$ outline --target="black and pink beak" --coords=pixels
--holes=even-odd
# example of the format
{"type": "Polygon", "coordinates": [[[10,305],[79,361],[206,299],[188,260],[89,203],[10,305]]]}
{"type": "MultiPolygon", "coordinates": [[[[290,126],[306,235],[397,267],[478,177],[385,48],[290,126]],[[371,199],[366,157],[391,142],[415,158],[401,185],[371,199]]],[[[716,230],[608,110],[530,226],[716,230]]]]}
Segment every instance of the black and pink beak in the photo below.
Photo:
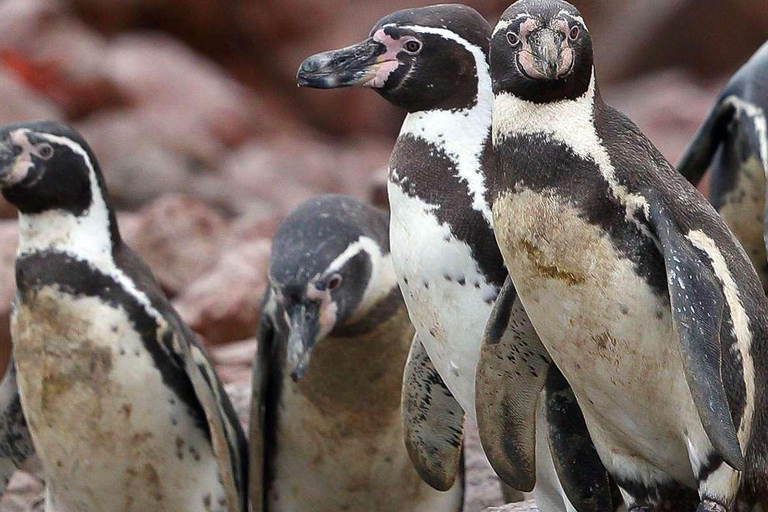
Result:
{"type": "Polygon", "coordinates": [[[387,76],[393,67],[397,67],[397,60],[390,53],[384,43],[377,41],[372,37],[360,43],[341,49],[319,53],[308,58],[302,63],[297,74],[297,82],[300,87],[309,87],[323,89],[360,86],[378,87],[382,85],[380,78],[387,76]]]}

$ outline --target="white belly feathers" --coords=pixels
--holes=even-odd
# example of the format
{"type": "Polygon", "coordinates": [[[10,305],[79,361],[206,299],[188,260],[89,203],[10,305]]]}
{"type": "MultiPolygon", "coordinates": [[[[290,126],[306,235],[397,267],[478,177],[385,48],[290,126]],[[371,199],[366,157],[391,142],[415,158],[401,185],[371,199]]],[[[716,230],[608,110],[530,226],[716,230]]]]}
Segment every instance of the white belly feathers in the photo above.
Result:
{"type": "Polygon", "coordinates": [[[388,187],[391,206],[390,242],[394,265],[411,320],[430,357],[450,390],[468,414],[474,418],[474,379],[482,336],[498,290],[493,284],[488,283],[477,267],[468,245],[454,237],[447,225],[441,225],[432,212],[436,207],[417,198],[405,194],[398,185],[390,182],[388,187]]]}

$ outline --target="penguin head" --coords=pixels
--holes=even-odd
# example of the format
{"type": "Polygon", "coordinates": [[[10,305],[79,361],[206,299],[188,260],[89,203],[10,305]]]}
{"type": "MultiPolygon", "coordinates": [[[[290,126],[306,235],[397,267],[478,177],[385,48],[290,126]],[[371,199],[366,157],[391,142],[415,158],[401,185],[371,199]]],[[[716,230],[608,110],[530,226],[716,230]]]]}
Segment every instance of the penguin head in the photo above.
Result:
{"type": "Polygon", "coordinates": [[[56,122],[34,122],[0,127],[0,186],[4,197],[23,214],[35,214],[53,210],[63,211],[79,216],[91,207],[94,190],[104,191],[102,177],[91,149],[81,135],[71,128],[56,122]]]}
{"type": "Polygon", "coordinates": [[[372,88],[393,104],[410,112],[439,109],[447,110],[468,107],[475,103],[478,91],[478,72],[486,73],[490,27],[483,17],[472,8],[457,3],[397,11],[383,18],[373,27],[369,38],[358,44],[341,49],[320,53],[306,59],[300,67],[297,77],[299,86],[326,88],[361,86],[372,88]]]}
{"type": "Polygon", "coordinates": [[[379,302],[386,299],[396,284],[388,246],[388,222],[385,214],[350,197],[331,195],[313,199],[304,203],[285,219],[278,229],[273,241],[269,272],[270,286],[277,308],[289,330],[287,352],[288,364],[294,380],[300,379],[306,371],[313,348],[327,336],[347,326],[364,321],[367,313],[379,302]]]}
{"type": "Polygon", "coordinates": [[[523,100],[541,103],[576,99],[585,94],[589,88],[593,73],[593,54],[591,37],[582,16],[576,8],[563,0],[521,0],[506,9],[492,34],[490,55],[493,89],[495,94],[508,93],[523,100]]]}

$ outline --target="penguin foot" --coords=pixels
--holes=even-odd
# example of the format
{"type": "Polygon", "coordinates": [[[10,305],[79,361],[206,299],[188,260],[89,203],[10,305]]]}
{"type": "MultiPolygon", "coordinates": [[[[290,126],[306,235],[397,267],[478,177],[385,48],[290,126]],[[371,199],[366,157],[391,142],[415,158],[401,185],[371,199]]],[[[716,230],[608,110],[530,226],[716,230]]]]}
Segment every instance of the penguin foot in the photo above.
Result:
{"type": "Polygon", "coordinates": [[[727,512],[726,507],[714,501],[708,499],[704,499],[699,505],[696,512],[727,512]]]}

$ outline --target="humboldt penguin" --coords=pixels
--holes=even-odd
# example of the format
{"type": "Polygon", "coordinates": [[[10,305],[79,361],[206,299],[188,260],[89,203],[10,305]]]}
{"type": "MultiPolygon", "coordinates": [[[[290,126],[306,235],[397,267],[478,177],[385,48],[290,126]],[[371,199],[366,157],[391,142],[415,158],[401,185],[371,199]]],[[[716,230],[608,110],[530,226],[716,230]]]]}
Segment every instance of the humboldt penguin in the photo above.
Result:
{"type": "Polygon", "coordinates": [[[254,512],[331,512],[344,511],[387,512],[398,509],[419,512],[460,512],[463,498],[463,481],[458,481],[448,492],[436,491],[423,482],[412,466],[403,442],[400,404],[403,369],[414,332],[396,282],[389,247],[387,214],[347,196],[331,195],[312,199],[302,204],[282,222],[274,237],[269,269],[269,284],[258,329],[257,361],[254,367],[254,391],[251,421],[251,490],[254,512]]]}
{"type": "Polygon", "coordinates": [[[723,90],[706,120],[678,163],[678,171],[696,186],[712,163],[709,183],[709,198],[713,205],[742,244],[758,272],[764,289],[768,293],[768,259],[765,240],[766,232],[765,198],[766,194],[766,173],[768,169],[768,123],[766,113],[768,109],[768,43],[765,43],[747,63],[736,73],[723,90]]]}
{"type": "Polygon", "coordinates": [[[198,340],[173,309],[147,267],[122,240],[99,164],[84,138],[72,129],[56,122],[33,122],[0,128],[0,187],[6,200],[18,209],[20,234],[16,265],[16,292],[11,329],[20,400],[46,481],[46,509],[53,511],[240,511],[246,508],[247,442],[234,410],[198,340]]]}
{"type": "MultiPolygon", "coordinates": [[[[478,371],[478,410],[494,411],[507,404],[505,444],[498,443],[494,424],[479,419],[481,435],[492,459],[510,448],[531,455],[536,447],[524,433],[534,429],[537,392],[548,377],[551,357],[575,394],[600,457],[617,484],[630,510],[734,511],[737,494],[744,503],[768,505],[766,410],[768,301],[748,256],[710,204],[674,169],[631,121],[603,102],[596,82],[591,35],[579,11],[562,0],[521,0],[507,9],[495,29],[491,43],[491,74],[493,82],[493,150],[496,163],[491,196],[495,234],[515,288],[546,349],[522,345],[504,331],[489,331],[478,371]]],[[[501,299],[496,305],[501,320],[512,318],[501,299]]]]}
{"type": "MultiPolygon", "coordinates": [[[[452,4],[397,11],[378,21],[365,41],[349,47],[314,55],[303,62],[296,77],[300,86],[323,88],[362,86],[372,88],[391,104],[408,111],[390,160],[388,190],[391,213],[390,233],[393,263],[408,311],[416,331],[404,379],[403,403],[406,443],[415,465],[424,479],[437,489],[449,489],[460,469],[464,413],[475,419],[475,373],[482,337],[492,306],[508,275],[493,234],[485,171],[492,164],[489,160],[492,96],[487,56],[491,28],[482,16],[467,6],[452,4]]],[[[610,488],[593,482],[585,488],[579,479],[597,458],[576,407],[577,416],[558,423],[561,428],[572,428],[570,447],[581,441],[582,449],[560,454],[570,458],[581,452],[591,461],[581,460],[575,475],[559,475],[580,510],[589,510],[597,496],[610,488]]],[[[543,492],[555,495],[542,498],[547,503],[560,503],[560,511],[569,506],[551,464],[541,464],[539,468],[543,492]]],[[[503,471],[501,477],[518,490],[532,491],[534,482],[507,478],[503,471]]],[[[536,334],[525,317],[520,332],[523,338],[536,338],[536,334]]],[[[602,467],[585,473],[605,475],[602,467]]],[[[519,460],[508,461],[513,467],[525,463],[519,460]]],[[[540,438],[548,451],[546,436],[540,438]]]]}

